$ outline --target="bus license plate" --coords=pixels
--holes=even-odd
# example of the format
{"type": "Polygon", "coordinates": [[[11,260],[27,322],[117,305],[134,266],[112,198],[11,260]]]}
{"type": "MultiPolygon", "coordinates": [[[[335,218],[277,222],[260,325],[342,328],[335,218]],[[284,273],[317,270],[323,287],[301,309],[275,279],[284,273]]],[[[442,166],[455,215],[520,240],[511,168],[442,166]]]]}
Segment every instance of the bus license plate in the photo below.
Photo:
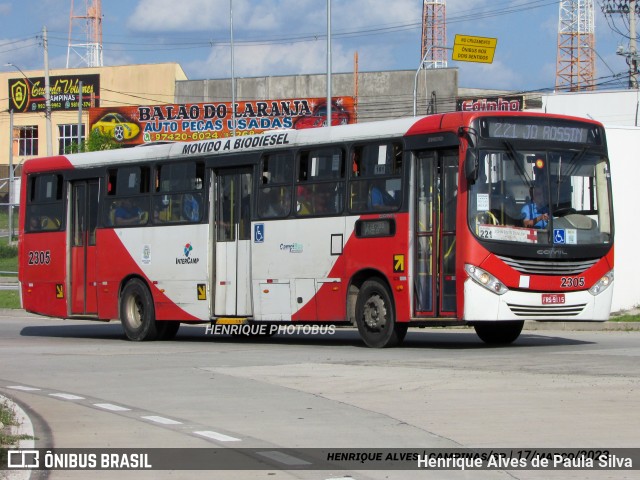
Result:
{"type": "Polygon", "coordinates": [[[565,294],[561,293],[559,294],[542,294],[542,305],[559,304],[564,304],[565,302],[565,294]]]}

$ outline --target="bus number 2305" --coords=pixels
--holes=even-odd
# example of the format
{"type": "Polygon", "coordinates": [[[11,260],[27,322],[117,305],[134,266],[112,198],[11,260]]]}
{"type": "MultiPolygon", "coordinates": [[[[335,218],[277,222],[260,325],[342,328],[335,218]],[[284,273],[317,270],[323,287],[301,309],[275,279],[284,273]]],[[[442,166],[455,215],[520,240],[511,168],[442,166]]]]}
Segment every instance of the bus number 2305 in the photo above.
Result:
{"type": "Polygon", "coordinates": [[[561,277],[561,288],[569,288],[584,287],[585,285],[585,279],[582,277],[561,277]]]}
{"type": "Polygon", "coordinates": [[[46,265],[50,264],[51,260],[51,255],[49,250],[44,251],[28,251],[28,265],[46,265]]]}

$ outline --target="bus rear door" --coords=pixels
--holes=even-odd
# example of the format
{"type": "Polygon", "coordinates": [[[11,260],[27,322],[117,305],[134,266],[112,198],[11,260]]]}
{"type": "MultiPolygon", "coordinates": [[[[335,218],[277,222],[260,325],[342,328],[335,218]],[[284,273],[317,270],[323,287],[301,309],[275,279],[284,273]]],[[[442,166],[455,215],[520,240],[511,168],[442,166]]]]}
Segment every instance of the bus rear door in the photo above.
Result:
{"type": "Polygon", "coordinates": [[[70,237],[71,273],[69,280],[70,302],[70,313],[74,315],[97,314],[96,242],[96,230],[98,211],[99,179],[88,179],[90,180],[74,181],[71,185],[71,233],[70,237]]]}
{"type": "Polygon", "coordinates": [[[215,171],[214,195],[215,229],[215,237],[213,271],[213,316],[252,316],[251,291],[251,210],[252,170],[249,166],[244,168],[220,169],[215,171]]]}

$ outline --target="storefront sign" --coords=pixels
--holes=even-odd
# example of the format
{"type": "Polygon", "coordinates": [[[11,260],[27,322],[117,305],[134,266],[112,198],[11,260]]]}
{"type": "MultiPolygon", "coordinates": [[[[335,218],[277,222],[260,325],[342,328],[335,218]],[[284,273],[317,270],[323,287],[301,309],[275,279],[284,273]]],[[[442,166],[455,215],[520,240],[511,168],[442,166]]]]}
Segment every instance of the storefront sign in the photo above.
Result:
{"type": "Polygon", "coordinates": [[[458,99],[456,103],[457,111],[522,111],[524,108],[524,96],[506,96],[504,97],[481,97],[462,99],[458,99]]]}

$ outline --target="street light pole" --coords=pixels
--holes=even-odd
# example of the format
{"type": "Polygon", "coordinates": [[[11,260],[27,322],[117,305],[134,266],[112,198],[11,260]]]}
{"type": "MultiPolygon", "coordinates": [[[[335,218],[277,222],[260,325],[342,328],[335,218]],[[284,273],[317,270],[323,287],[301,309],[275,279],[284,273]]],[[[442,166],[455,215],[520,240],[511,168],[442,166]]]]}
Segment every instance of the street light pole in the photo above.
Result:
{"type": "Polygon", "coordinates": [[[230,0],[230,30],[231,52],[231,79],[232,101],[231,107],[232,111],[232,136],[236,137],[236,126],[235,103],[235,99],[236,95],[235,88],[234,53],[233,21],[233,0],[230,0]]]}
{"type": "MultiPolygon", "coordinates": [[[[13,156],[14,125],[14,113],[13,109],[10,109],[10,124],[9,155],[8,159],[9,175],[9,188],[8,211],[8,233],[9,243],[11,243],[13,239],[13,215],[14,195],[15,187],[14,189],[15,178],[13,156]]],[[[5,64],[18,70],[22,74],[29,85],[33,88],[33,84],[22,69],[16,65],[10,62],[5,64]]]]}
{"type": "Polygon", "coordinates": [[[417,92],[418,74],[423,68],[427,58],[432,49],[436,49],[437,48],[442,49],[451,50],[451,48],[442,46],[429,46],[425,52],[425,53],[416,72],[414,81],[413,100],[413,117],[417,116],[417,92]]]}
{"type": "Polygon", "coordinates": [[[9,244],[11,244],[13,239],[13,196],[14,184],[13,157],[13,135],[14,125],[13,127],[14,120],[13,113],[14,113],[12,108],[10,111],[10,123],[9,160],[9,190],[8,213],[8,228],[9,244]]]}

